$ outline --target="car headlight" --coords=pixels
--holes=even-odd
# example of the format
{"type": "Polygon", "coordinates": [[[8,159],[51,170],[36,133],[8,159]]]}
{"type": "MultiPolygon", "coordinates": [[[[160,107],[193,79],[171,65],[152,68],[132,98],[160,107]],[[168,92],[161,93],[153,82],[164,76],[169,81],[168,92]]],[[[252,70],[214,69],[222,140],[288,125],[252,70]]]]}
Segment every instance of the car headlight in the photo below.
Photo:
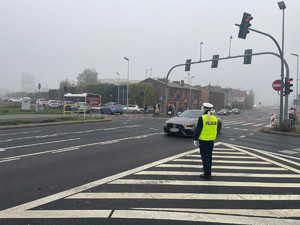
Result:
{"type": "Polygon", "coordinates": [[[167,126],[168,123],[166,122],[164,122],[164,126],[167,126]]]}
{"type": "Polygon", "coordinates": [[[184,127],[193,127],[195,125],[193,124],[185,124],[184,127]]]}

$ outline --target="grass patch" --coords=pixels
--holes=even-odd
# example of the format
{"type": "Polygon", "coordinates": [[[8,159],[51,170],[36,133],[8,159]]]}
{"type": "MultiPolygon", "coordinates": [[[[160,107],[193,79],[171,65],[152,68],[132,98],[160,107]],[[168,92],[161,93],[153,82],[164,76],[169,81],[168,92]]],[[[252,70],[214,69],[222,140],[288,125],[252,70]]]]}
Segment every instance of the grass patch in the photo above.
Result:
{"type": "Polygon", "coordinates": [[[39,112],[36,112],[35,105],[31,105],[30,111],[22,111],[21,108],[21,104],[19,103],[4,102],[0,102],[0,115],[15,114],[62,114],[63,112],[63,110],[57,109],[52,109],[44,108],[43,111],[39,112]]]}

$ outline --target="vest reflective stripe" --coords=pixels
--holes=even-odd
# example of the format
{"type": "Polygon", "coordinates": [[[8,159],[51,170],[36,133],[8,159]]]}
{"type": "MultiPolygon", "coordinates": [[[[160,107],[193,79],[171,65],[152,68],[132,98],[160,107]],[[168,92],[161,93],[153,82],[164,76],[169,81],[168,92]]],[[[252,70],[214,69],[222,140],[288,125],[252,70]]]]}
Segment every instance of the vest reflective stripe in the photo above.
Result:
{"type": "Polygon", "coordinates": [[[203,120],[203,127],[201,133],[199,137],[199,140],[210,141],[214,141],[216,139],[217,133],[217,118],[213,115],[210,116],[210,123],[207,122],[207,114],[205,114],[202,116],[203,120]]]}

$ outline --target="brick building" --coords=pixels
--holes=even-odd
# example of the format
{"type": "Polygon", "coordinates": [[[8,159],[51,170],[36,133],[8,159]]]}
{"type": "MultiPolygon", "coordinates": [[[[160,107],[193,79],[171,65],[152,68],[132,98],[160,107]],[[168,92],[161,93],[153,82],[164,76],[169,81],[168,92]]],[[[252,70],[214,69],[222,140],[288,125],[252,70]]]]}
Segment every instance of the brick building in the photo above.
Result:
{"type": "MultiPolygon", "coordinates": [[[[181,112],[187,109],[200,109],[201,107],[200,101],[201,99],[201,89],[196,88],[192,86],[188,85],[184,83],[184,80],[180,80],[182,81],[178,81],[168,82],[168,105],[172,104],[174,105],[177,112],[181,112]],[[191,103],[190,101],[191,98],[191,103]]],[[[165,100],[165,96],[166,80],[163,78],[155,80],[150,78],[146,79],[140,82],[143,83],[150,83],[154,86],[157,97],[158,102],[162,105],[162,108],[164,108],[165,100]]]]}

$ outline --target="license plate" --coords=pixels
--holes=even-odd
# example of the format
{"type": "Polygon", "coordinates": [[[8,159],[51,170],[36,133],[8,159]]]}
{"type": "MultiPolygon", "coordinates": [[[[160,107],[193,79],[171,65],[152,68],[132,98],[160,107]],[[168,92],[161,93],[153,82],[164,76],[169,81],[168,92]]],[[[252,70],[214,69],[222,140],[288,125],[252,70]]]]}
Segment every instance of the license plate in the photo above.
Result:
{"type": "Polygon", "coordinates": [[[177,128],[170,128],[170,132],[179,132],[179,129],[177,128]]]}

